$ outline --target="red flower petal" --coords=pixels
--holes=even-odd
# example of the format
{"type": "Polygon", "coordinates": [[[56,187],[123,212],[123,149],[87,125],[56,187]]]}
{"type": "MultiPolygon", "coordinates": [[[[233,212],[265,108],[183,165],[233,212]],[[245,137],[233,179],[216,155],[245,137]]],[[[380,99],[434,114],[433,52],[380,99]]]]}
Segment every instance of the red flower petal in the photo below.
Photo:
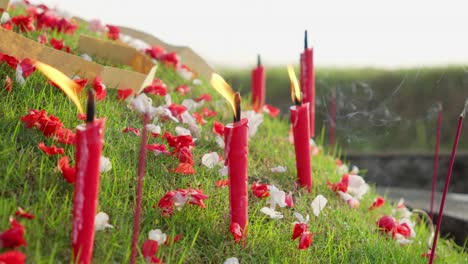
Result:
{"type": "Polygon", "coordinates": [[[133,89],[118,89],[118,100],[123,101],[133,94],[133,89]]]}
{"type": "Polygon", "coordinates": [[[232,222],[230,226],[230,231],[232,235],[233,235],[236,242],[239,242],[244,236],[243,232],[239,224],[235,222],[232,222]]]}
{"type": "Polygon", "coordinates": [[[23,77],[29,77],[36,69],[34,65],[32,60],[28,58],[24,58],[20,63],[20,66],[22,70],[23,74],[23,77]]]}
{"type": "Polygon", "coordinates": [[[80,120],[86,120],[87,116],[85,113],[81,113],[77,115],[77,118],[80,120]]]}
{"type": "Polygon", "coordinates": [[[212,100],[212,98],[210,94],[203,94],[201,95],[197,98],[194,99],[194,101],[199,102],[203,100],[207,102],[212,100]]]}
{"type": "Polygon", "coordinates": [[[203,115],[196,112],[195,112],[191,115],[194,117],[196,121],[199,125],[203,125],[207,123],[207,122],[203,117],[203,115]]]}
{"type": "Polygon", "coordinates": [[[187,111],[187,108],[183,105],[181,105],[175,104],[174,103],[170,105],[169,104],[168,109],[171,111],[172,115],[178,117],[180,119],[182,114],[186,111],[187,111]]]}
{"type": "Polygon", "coordinates": [[[259,198],[265,198],[270,196],[270,194],[268,190],[268,185],[266,184],[259,184],[256,182],[254,182],[251,187],[251,189],[254,195],[259,198]]]}
{"type": "Polygon", "coordinates": [[[173,66],[177,66],[179,63],[179,59],[178,55],[174,52],[170,52],[172,53],[167,53],[160,56],[159,56],[158,60],[160,60],[166,64],[173,66]]]}
{"type": "Polygon", "coordinates": [[[62,173],[63,176],[66,181],[70,183],[74,183],[76,179],[76,168],[74,167],[70,167],[69,164],[69,160],[68,156],[63,156],[65,157],[60,158],[58,162],[58,168],[62,173]]]}
{"type": "Polygon", "coordinates": [[[105,99],[107,94],[106,89],[106,87],[102,81],[101,77],[100,76],[96,76],[93,82],[93,87],[96,93],[96,98],[99,102],[100,101],[105,99]]]}
{"type": "Polygon", "coordinates": [[[20,223],[16,221],[13,217],[10,221],[10,228],[0,233],[0,244],[2,248],[15,248],[24,245],[25,247],[27,243],[24,238],[25,229],[24,228],[20,223]]]}
{"type": "Polygon", "coordinates": [[[64,48],[64,40],[57,39],[53,38],[51,38],[49,42],[50,44],[54,49],[61,50],[64,48]]]}
{"type": "Polygon", "coordinates": [[[33,23],[34,21],[34,19],[32,15],[25,16],[21,15],[14,17],[11,18],[11,22],[18,27],[19,31],[21,32],[34,31],[35,29],[35,27],[33,23]]]}
{"type": "Polygon", "coordinates": [[[174,203],[172,199],[175,195],[176,193],[173,191],[169,191],[162,197],[158,203],[158,207],[162,209],[162,215],[168,217],[166,216],[170,216],[173,212],[173,207],[174,203]]]}
{"type": "Polygon", "coordinates": [[[290,192],[286,195],[285,199],[285,203],[291,208],[294,207],[294,203],[292,193],[290,192]]]}
{"type": "Polygon", "coordinates": [[[49,156],[53,155],[57,155],[58,154],[63,155],[64,153],[64,149],[62,148],[58,148],[54,145],[53,145],[50,147],[44,146],[46,145],[42,142],[38,144],[38,147],[49,156]]]}
{"type": "Polygon", "coordinates": [[[88,80],[86,79],[76,79],[73,81],[79,85],[79,86],[80,87],[75,90],[75,91],[77,94],[81,93],[81,92],[86,86],[88,82],[88,80]]]}
{"type": "Polygon", "coordinates": [[[12,82],[11,78],[7,75],[5,80],[4,89],[8,91],[11,91],[12,87],[12,82]]]}
{"type": "Polygon", "coordinates": [[[185,163],[193,164],[193,156],[189,148],[187,147],[180,147],[182,148],[178,148],[174,151],[174,155],[178,158],[180,162],[185,163]]]}
{"type": "Polygon", "coordinates": [[[140,136],[140,130],[136,128],[130,127],[126,127],[122,132],[124,133],[131,132],[135,134],[136,136],[140,136]]]}
{"type": "Polygon", "coordinates": [[[40,35],[39,34],[37,41],[41,44],[46,44],[48,41],[47,35],[44,33],[40,35]]]}
{"type": "Polygon", "coordinates": [[[17,66],[17,65],[19,62],[15,57],[7,55],[8,54],[2,54],[4,55],[0,58],[9,65],[12,69],[16,70],[17,66]]]}
{"type": "Polygon", "coordinates": [[[23,218],[30,219],[34,219],[35,217],[34,215],[24,210],[23,208],[19,207],[18,207],[17,211],[15,213],[16,216],[23,218]]]}
{"type": "Polygon", "coordinates": [[[223,137],[224,135],[224,130],[225,126],[221,123],[216,121],[214,121],[213,126],[213,132],[218,135],[223,137]]]}
{"type": "Polygon", "coordinates": [[[271,117],[277,117],[279,115],[280,111],[280,109],[267,104],[266,103],[263,107],[263,111],[268,113],[271,117]]]}
{"type": "Polygon", "coordinates": [[[190,175],[195,173],[195,171],[191,164],[189,163],[179,163],[178,167],[173,171],[176,173],[187,175],[190,175]]]}
{"type": "Polygon", "coordinates": [[[336,192],[340,191],[345,192],[347,192],[349,181],[349,176],[348,174],[344,174],[340,182],[336,183],[333,184],[327,181],[327,185],[332,191],[336,192]]]}
{"type": "Polygon", "coordinates": [[[75,137],[76,137],[75,133],[71,130],[67,128],[60,127],[55,133],[55,134],[54,138],[58,141],[56,142],[69,145],[73,145],[75,141],[75,137]]]}
{"type": "Polygon", "coordinates": [[[377,222],[378,229],[385,233],[393,233],[395,228],[397,224],[395,219],[393,217],[389,216],[382,216],[377,222]]]}
{"type": "Polygon", "coordinates": [[[209,109],[205,107],[205,108],[202,109],[202,115],[206,117],[212,117],[217,116],[217,113],[216,112],[209,109]]]}
{"type": "Polygon", "coordinates": [[[145,50],[145,53],[150,56],[154,59],[159,59],[162,55],[166,53],[166,51],[161,46],[155,45],[150,48],[145,50]]]}
{"type": "Polygon", "coordinates": [[[0,254],[0,263],[5,264],[24,264],[26,260],[26,256],[24,253],[17,251],[9,251],[0,254]]]}
{"type": "Polygon", "coordinates": [[[153,144],[147,144],[146,146],[147,150],[153,151],[155,152],[159,152],[167,155],[171,154],[167,151],[166,145],[162,144],[159,144],[155,143],[153,144]]]}
{"type": "Polygon", "coordinates": [[[156,254],[158,250],[158,242],[154,240],[148,239],[143,243],[142,249],[142,253],[146,261],[151,261],[153,257],[155,257],[156,254]]]}
{"type": "Polygon", "coordinates": [[[308,225],[305,223],[295,223],[293,229],[293,233],[291,239],[294,240],[301,236],[303,233],[307,231],[308,225]]]}
{"type": "Polygon", "coordinates": [[[108,30],[107,37],[110,39],[115,40],[119,39],[120,33],[120,28],[116,26],[112,25],[106,25],[106,26],[108,30]]]}
{"type": "Polygon", "coordinates": [[[7,30],[8,30],[12,31],[13,29],[13,23],[12,25],[11,21],[9,21],[1,25],[1,27],[7,30]]]}
{"type": "Polygon", "coordinates": [[[311,232],[309,231],[305,231],[307,232],[302,233],[299,242],[299,246],[298,248],[302,250],[302,249],[306,249],[311,245],[313,241],[313,237],[311,232]]]}
{"type": "Polygon", "coordinates": [[[221,187],[225,187],[229,185],[229,179],[224,179],[226,180],[220,180],[216,181],[215,185],[218,187],[223,188],[221,187]]]}
{"type": "Polygon", "coordinates": [[[406,238],[410,237],[411,233],[411,229],[408,225],[407,223],[402,223],[404,224],[400,224],[396,225],[394,232],[397,234],[403,235],[406,238]]]}
{"type": "Polygon", "coordinates": [[[384,205],[385,201],[381,196],[380,196],[376,198],[370,207],[369,210],[372,210],[380,207],[384,205]]]}
{"type": "Polygon", "coordinates": [[[190,92],[190,87],[188,87],[188,86],[184,84],[185,85],[181,85],[176,88],[176,90],[179,94],[184,95],[185,95],[190,92]]]}

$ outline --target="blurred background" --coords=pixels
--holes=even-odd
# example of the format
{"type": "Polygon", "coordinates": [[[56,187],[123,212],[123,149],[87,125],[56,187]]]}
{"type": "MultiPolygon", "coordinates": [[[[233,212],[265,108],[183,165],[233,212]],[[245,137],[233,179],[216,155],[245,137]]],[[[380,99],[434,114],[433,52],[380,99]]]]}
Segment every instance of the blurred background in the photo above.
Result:
{"type": "MultiPolygon", "coordinates": [[[[441,143],[441,163],[438,190],[442,189],[449,153],[452,146],[458,117],[468,96],[468,38],[466,32],[466,13],[468,2],[452,0],[440,1],[426,0],[381,2],[368,0],[346,1],[313,1],[303,0],[289,1],[253,0],[223,1],[206,0],[192,1],[131,1],[111,0],[93,1],[89,0],[73,1],[44,0],[30,2],[47,4],[86,19],[100,18],[104,23],[131,27],[150,33],[168,43],[189,46],[205,59],[247,98],[250,93],[251,82],[250,72],[256,65],[256,58],[259,53],[267,70],[266,85],[266,102],[281,109],[281,118],[288,119],[288,108],[291,104],[286,64],[298,65],[300,53],[303,49],[303,31],[309,31],[309,45],[314,48],[314,61],[316,72],[316,134],[327,152],[341,152],[352,163],[368,169],[367,177],[379,184],[430,189],[438,107],[440,103],[443,108],[441,143]],[[336,116],[336,149],[329,145],[329,132],[331,121],[331,103],[335,94],[336,116]]],[[[468,193],[468,134],[465,130],[460,139],[459,152],[451,187],[451,191],[468,193]]]]}

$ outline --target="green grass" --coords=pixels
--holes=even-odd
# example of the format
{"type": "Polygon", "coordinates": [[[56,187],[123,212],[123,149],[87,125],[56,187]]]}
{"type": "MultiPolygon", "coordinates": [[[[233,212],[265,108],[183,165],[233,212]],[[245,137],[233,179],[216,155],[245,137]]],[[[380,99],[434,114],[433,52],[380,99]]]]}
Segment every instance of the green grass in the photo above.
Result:
{"type": "MultiPolygon", "coordinates": [[[[362,199],[360,209],[351,209],[326,187],[326,180],[336,182],[341,178],[335,171],[335,158],[331,155],[321,155],[313,158],[314,187],[311,194],[294,189],[295,170],[294,148],[287,140],[289,127],[286,118],[273,119],[265,115],[265,120],[258,132],[249,142],[249,184],[259,179],[264,183],[274,184],[284,190],[293,191],[296,206],[292,209],[283,208],[284,220],[271,220],[260,212],[260,208],[267,206],[267,200],[260,200],[249,193],[249,234],[246,244],[236,244],[229,231],[228,188],[216,188],[214,182],[219,179],[217,169],[209,169],[200,164],[202,155],[210,151],[224,152],[216,146],[211,130],[213,118],[203,127],[201,136],[193,150],[196,174],[188,176],[175,174],[170,170],[178,163],[175,158],[148,154],[144,188],[143,209],[139,245],[143,243],[149,230],[158,228],[171,236],[182,234],[182,239],[172,246],[160,246],[158,256],[166,263],[221,263],[229,257],[237,257],[243,263],[427,263],[420,255],[427,250],[426,241],[429,236],[426,225],[417,224],[417,236],[411,245],[400,246],[394,241],[379,234],[375,224],[378,217],[391,212],[392,205],[388,203],[380,209],[372,211],[367,209],[377,195],[374,188],[362,199]],[[152,208],[168,190],[191,187],[200,187],[209,196],[204,209],[188,204],[169,218],[161,217],[159,209],[152,208]],[[314,241],[309,249],[302,251],[297,249],[298,241],[290,241],[295,211],[312,216],[308,229],[314,233],[314,241]],[[323,194],[328,200],[327,206],[319,217],[313,217],[310,203],[317,194],[323,194]],[[278,165],[287,166],[288,172],[281,174],[271,174],[270,168],[278,165]]],[[[31,109],[43,109],[61,119],[67,128],[74,128],[81,122],[76,119],[76,108],[61,91],[47,84],[46,79],[36,72],[21,86],[14,84],[12,92],[0,91],[0,230],[8,229],[9,218],[19,205],[37,216],[34,220],[24,221],[28,246],[19,249],[26,253],[29,263],[71,263],[71,232],[73,185],[67,183],[56,169],[58,156],[47,157],[36,145],[41,142],[51,145],[53,141],[34,129],[27,129],[19,119],[31,109]]],[[[98,210],[109,214],[111,223],[116,228],[98,232],[95,238],[94,263],[128,263],[132,231],[138,156],[140,139],[132,134],[123,134],[122,130],[128,126],[141,128],[142,120],[136,112],[130,110],[125,103],[116,100],[116,90],[108,89],[107,99],[97,105],[98,117],[107,117],[103,155],[110,158],[113,166],[112,170],[101,175],[98,210]]],[[[230,121],[230,111],[224,101],[207,84],[193,88],[187,97],[192,98],[209,91],[215,99],[206,106],[220,113],[215,119],[225,123],[230,121]]],[[[440,240],[438,250],[438,263],[467,263],[468,256],[450,240],[440,240]]],[[[165,81],[171,90],[184,81],[169,68],[161,66],[156,75],[165,81]]],[[[13,77],[15,72],[2,63],[0,69],[0,81],[7,75],[13,77]]],[[[160,123],[164,131],[174,132],[175,123],[160,123]]],[[[67,154],[74,160],[74,146],[64,146],[67,154]]],[[[173,102],[180,103],[185,97],[172,93],[173,102]]],[[[149,138],[149,143],[164,142],[159,138],[149,138]]],[[[163,103],[162,98],[154,97],[154,104],[163,103]]],[[[338,149],[324,151],[338,154],[338,149]]],[[[323,136],[316,141],[323,142],[323,136]]]]}

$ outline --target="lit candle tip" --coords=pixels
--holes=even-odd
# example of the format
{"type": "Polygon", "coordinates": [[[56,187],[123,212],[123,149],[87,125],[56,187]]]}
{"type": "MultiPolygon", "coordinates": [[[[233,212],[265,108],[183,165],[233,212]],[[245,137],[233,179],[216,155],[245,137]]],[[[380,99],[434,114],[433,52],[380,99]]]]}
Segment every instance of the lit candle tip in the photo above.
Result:
{"type": "Polygon", "coordinates": [[[93,122],[94,121],[95,113],[95,93],[94,89],[89,89],[88,92],[87,112],[87,117],[86,122],[89,123],[93,122]]]}

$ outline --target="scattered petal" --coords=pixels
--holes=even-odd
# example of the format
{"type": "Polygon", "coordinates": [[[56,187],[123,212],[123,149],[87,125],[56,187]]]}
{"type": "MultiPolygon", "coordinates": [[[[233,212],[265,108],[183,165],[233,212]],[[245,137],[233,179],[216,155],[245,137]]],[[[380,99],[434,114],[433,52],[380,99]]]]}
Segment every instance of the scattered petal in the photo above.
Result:
{"type": "Polygon", "coordinates": [[[262,207],[260,211],[265,214],[269,216],[273,219],[282,219],[284,217],[282,213],[268,207],[262,207]]]}
{"type": "Polygon", "coordinates": [[[190,175],[195,173],[195,171],[193,167],[190,163],[184,163],[180,162],[178,166],[174,171],[174,172],[179,174],[190,175]]]}
{"type": "Polygon", "coordinates": [[[68,156],[63,156],[65,157],[60,158],[58,162],[58,168],[62,173],[63,176],[66,181],[70,183],[74,183],[76,178],[76,168],[74,167],[70,167],[69,164],[69,160],[68,156]]]}
{"type": "Polygon", "coordinates": [[[223,179],[225,180],[220,180],[216,181],[215,185],[220,188],[224,187],[229,186],[229,179],[223,179]]]}
{"type": "Polygon", "coordinates": [[[208,168],[212,169],[213,168],[219,163],[219,155],[215,152],[211,152],[204,155],[203,154],[202,160],[202,164],[208,168]]]}
{"type": "Polygon", "coordinates": [[[301,249],[299,250],[306,249],[311,245],[313,241],[313,237],[311,232],[309,231],[305,231],[307,232],[302,233],[299,242],[299,247],[297,248],[301,249]]]}
{"type": "Polygon", "coordinates": [[[231,257],[231,258],[226,259],[224,263],[225,264],[239,264],[239,260],[235,257],[231,257]]]}
{"type": "Polygon", "coordinates": [[[380,207],[384,205],[385,201],[381,196],[378,196],[373,202],[369,209],[370,210],[372,210],[380,207]]]}
{"type": "Polygon", "coordinates": [[[8,91],[11,91],[12,87],[12,82],[11,78],[7,75],[5,79],[4,89],[8,91]]]}
{"type": "Polygon", "coordinates": [[[293,199],[292,192],[289,192],[287,196],[286,194],[285,203],[286,203],[288,207],[292,208],[294,207],[294,203],[293,199]]]}
{"type": "Polygon", "coordinates": [[[175,129],[176,134],[179,136],[183,136],[187,135],[191,136],[191,134],[190,130],[184,128],[179,126],[178,125],[175,129]]]}
{"type": "Polygon", "coordinates": [[[244,236],[242,229],[238,223],[234,222],[230,224],[230,231],[232,235],[233,235],[236,242],[242,241],[241,240],[244,236]]]}
{"type": "Polygon", "coordinates": [[[160,245],[164,244],[168,236],[159,229],[155,229],[150,231],[149,230],[148,238],[155,241],[160,245]]]}
{"type": "Polygon", "coordinates": [[[95,230],[98,231],[104,230],[106,228],[114,228],[113,226],[108,223],[109,219],[109,216],[104,212],[99,212],[95,217],[95,230]]]}
{"type": "Polygon", "coordinates": [[[270,172],[277,173],[283,173],[287,171],[287,168],[283,166],[276,166],[278,167],[274,167],[270,169],[272,171],[270,172]]]}
{"type": "Polygon", "coordinates": [[[146,262],[153,263],[162,263],[161,260],[156,257],[156,254],[158,250],[158,242],[154,241],[155,240],[148,239],[143,243],[142,250],[143,257],[145,258],[146,262]]]}
{"type": "Polygon", "coordinates": [[[110,171],[112,169],[112,165],[108,157],[101,156],[100,161],[100,172],[103,173],[110,171]]]}
{"type": "Polygon", "coordinates": [[[152,135],[154,137],[158,137],[161,133],[161,127],[157,125],[151,124],[147,124],[146,127],[147,131],[149,131],[152,135]]]}
{"type": "Polygon", "coordinates": [[[139,136],[140,136],[140,130],[136,128],[131,127],[127,127],[121,132],[125,133],[132,132],[134,135],[139,136]]]}
{"type": "Polygon", "coordinates": [[[268,189],[270,193],[270,207],[274,209],[276,206],[277,205],[280,207],[284,207],[288,205],[285,203],[286,197],[286,195],[284,191],[279,190],[276,186],[272,185],[268,185],[268,189]]]}
{"type": "Polygon", "coordinates": [[[63,155],[64,153],[64,149],[62,148],[58,148],[54,145],[53,145],[50,147],[44,146],[46,145],[42,142],[38,144],[38,146],[45,154],[49,156],[56,155],[63,155]]]}
{"type": "Polygon", "coordinates": [[[26,263],[26,256],[24,253],[17,251],[6,251],[8,252],[1,253],[0,256],[0,263],[5,264],[22,264],[26,263]]]}
{"type": "Polygon", "coordinates": [[[311,205],[313,210],[314,215],[317,217],[318,217],[320,213],[325,207],[327,203],[327,199],[322,195],[320,194],[315,197],[316,198],[312,201],[311,205]]]}
{"type": "Polygon", "coordinates": [[[97,101],[101,101],[105,99],[107,94],[106,87],[102,80],[100,76],[96,76],[93,82],[93,87],[96,93],[96,99],[97,101]]]}
{"type": "Polygon", "coordinates": [[[22,225],[13,218],[11,218],[10,221],[10,228],[0,233],[0,244],[2,248],[15,248],[21,246],[25,246],[28,244],[27,243],[24,238],[25,230],[23,225],[22,225]]]}
{"type": "Polygon", "coordinates": [[[117,97],[119,101],[124,101],[128,98],[133,94],[133,89],[129,88],[130,89],[118,89],[118,95],[117,97]]]}
{"type": "Polygon", "coordinates": [[[28,212],[23,209],[24,208],[18,207],[17,212],[16,210],[15,216],[17,216],[23,218],[30,219],[30,220],[35,218],[34,214],[28,212]]]}
{"type": "Polygon", "coordinates": [[[265,198],[270,196],[270,194],[268,190],[268,185],[266,184],[259,184],[258,182],[254,182],[251,187],[252,192],[256,197],[261,198],[265,198]]]}
{"type": "Polygon", "coordinates": [[[277,117],[279,115],[280,111],[280,109],[267,104],[266,103],[263,107],[263,112],[265,112],[271,116],[272,117],[277,117]]]}

